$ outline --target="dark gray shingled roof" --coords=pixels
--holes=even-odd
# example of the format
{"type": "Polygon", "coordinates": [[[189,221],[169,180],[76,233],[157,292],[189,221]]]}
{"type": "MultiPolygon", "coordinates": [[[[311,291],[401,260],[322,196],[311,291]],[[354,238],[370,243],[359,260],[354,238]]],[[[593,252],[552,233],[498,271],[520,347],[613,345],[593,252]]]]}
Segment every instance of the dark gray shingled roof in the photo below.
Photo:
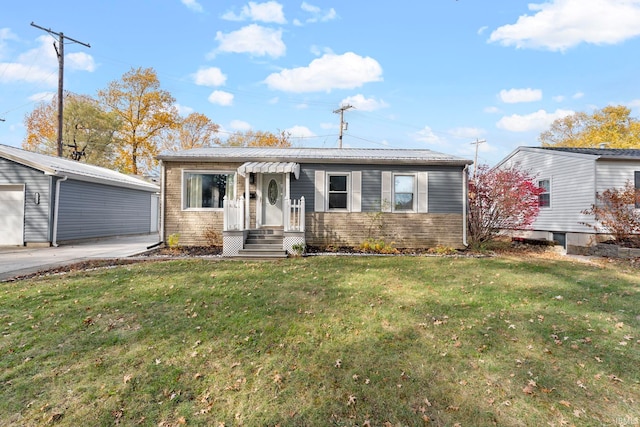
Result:
{"type": "Polygon", "coordinates": [[[640,149],[619,149],[597,148],[587,148],[565,147],[529,147],[532,148],[540,148],[545,150],[549,150],[570,153],[592,155],[609,159],[640,159],[640,149]]]}

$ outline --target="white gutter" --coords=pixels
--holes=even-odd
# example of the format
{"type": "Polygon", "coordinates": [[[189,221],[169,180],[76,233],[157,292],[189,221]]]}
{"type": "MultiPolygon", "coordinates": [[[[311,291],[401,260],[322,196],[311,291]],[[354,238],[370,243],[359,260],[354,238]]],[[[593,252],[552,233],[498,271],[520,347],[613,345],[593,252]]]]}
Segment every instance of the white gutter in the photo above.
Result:
{"type": "Polygon", "coordinates": [[[468,247],[469,245],[467,241],[467,226],[468,204],[468,169],[469,165],[465,165],[462,173],[463,175],[463,235],[463,246],[468,247]]]}
{"type": "Polygon", "coordinates": [[[64,176],[64,177],[56,181],[55,201],[54,214],[53,231],[52,246],[58,247],[57,240],[58,219],[59,205],[60,184],[68,179],[68,176],[64,176]]]}

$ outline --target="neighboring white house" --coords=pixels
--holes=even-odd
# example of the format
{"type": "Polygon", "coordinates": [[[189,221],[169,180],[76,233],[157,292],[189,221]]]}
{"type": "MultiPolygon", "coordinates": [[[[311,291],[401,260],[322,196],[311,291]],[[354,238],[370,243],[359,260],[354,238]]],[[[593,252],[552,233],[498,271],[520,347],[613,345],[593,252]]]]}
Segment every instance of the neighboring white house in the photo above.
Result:
{"type": "Polygon", "coordinates": [[[537,184],[546,190],[540,197],[540,214],[529,230],[510,230],[512,236],[557,241],[565,247],[568,253],[582,252],[581,248],[592,246],[605,237],[597,235],[593,229],[584,223],[594,224],[594,217],[581,213],[596,203],[596,195],[607,189],[621,188],[629,181],[634,184],[636,189],[640,188],[640,149],[557,148],[553,147],[519,147],[499,163],[496,168],[515,166],[535,176],[537,184]]]}

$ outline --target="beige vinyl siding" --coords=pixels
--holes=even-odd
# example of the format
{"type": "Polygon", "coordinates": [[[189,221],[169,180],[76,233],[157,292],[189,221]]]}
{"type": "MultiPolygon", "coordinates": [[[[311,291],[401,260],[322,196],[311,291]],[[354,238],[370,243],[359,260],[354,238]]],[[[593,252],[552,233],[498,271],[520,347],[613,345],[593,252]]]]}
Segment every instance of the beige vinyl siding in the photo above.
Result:
{"type": "Polygon", "coordinates": [[[549,178],[551,187],[551,208],[542,208],[536,220],[532,226],[533,230],[565,232],[584,232],[589,233],[594,231],[581,223],[592,222],[592,217],[582,214],[582,211],[589,208],[595,202],[595,175],[596,169],[594,157],[542,150],[520,150],[502,166],[518,165],[521,170],[525,170],[536,177],[536,181],[549,178]]]}

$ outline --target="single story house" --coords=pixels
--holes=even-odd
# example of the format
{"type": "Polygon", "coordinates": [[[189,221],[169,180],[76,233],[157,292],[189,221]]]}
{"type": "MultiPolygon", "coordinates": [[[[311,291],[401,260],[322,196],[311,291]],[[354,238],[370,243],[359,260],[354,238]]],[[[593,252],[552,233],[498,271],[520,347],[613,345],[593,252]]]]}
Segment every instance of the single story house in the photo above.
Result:
{"type": "Polygon", "coordinates": [[[159,221],[159,186],[143,179],[123,174],[112,170],[67,159],[26,151],[15,147],[0,145],[0,246],[56,246],[60,243],[89,239],[124,235],[157,233],[159,221]]]}
{"type": "Polygon", "coordinates": [[[640,149],[572,148],[546,147],[519,147],[498,164],[497,168],[515,166],[536,176],[537,185],[545,190],[539,197],[540,211],[530,230],[510,230],[512,236],[557,241],[565,247],[568,253],[585,253],[584,248],[590,247],[609,237],[596,233],[594,229],[584,224],[595,224],[596,218],[582,213],[596,203],[597,194],[609,189],[624,187],[627,181],[633,183],[636,189],[640,189],[640,149]]]}
{"type": "Polygon", "coordinates": [[[428,150],[390,149],[222,147],[212,147],[162,153],[158,158],[161,162],[161,240],[166,241],[171,236],[178,237],[180,245],[208,245],[212,238],[218,237],[225,256],[256,255],[261,250],[275,249],[282,254],[291,253],[296,246],[333,247],[358,247],[367,239],[382,239],[398,248],[427,248],[439,245],[463,249],[466,245],[467,168],[472,161],[428,150]]]}

